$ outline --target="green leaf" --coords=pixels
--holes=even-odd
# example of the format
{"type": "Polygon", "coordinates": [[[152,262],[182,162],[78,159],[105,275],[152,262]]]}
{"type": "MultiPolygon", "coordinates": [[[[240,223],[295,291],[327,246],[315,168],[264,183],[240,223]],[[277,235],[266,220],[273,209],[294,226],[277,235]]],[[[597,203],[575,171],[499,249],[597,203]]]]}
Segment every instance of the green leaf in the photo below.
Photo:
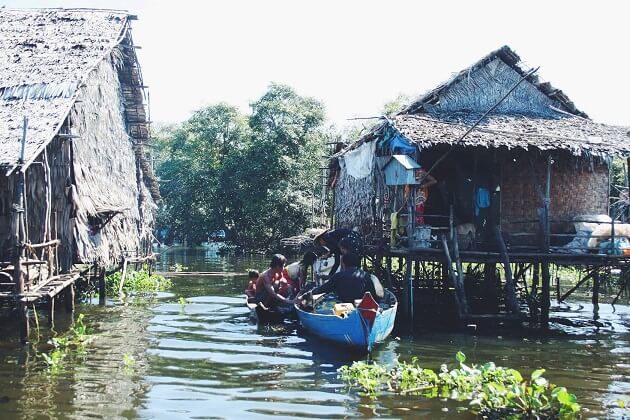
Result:
{"type": "Polygon", "coordinates": [[[541,376],[546,370],[544,369],[536,369],[531,375],[531,380],[533,381],[537,378],[541,376]]]}
{"type": "Polygon", "coordinates": [[[458,351],[456,355],[456,360],[460,363],[464,363],[466,361],[466,357],[464,353],[460,351],[458,351]]]}

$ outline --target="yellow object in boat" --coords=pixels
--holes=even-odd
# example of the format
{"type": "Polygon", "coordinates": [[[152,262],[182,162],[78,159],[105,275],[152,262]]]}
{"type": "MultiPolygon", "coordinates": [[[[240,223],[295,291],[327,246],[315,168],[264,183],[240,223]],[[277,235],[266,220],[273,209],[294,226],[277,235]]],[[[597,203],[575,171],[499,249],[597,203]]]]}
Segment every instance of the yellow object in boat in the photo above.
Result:
{"type": "Polygon", "coordinates": [[[355,309],[354,305],[351,303],[338,303],[334,305],[334,309],[333,310],[335,315],[341,317],[346,317],[349,313],[355,309]]]}

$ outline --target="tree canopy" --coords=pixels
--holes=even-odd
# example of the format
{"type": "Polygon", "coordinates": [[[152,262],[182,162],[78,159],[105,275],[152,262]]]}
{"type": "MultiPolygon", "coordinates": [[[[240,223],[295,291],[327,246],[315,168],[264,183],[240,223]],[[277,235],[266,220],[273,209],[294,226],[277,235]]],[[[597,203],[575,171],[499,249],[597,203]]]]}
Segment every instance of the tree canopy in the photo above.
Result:
{"type": "Polygon", "coordinates": [[[273,83],[261,98],[251,104],[251,114],[243,115],[234,107],[224,103],[209,106],[197,111],[186,121],[178,125],[162,128],[157,135],[158,176],[161,180],[162,203],[158,223],[169,230],[171,236],[195,242],[205,241],[210,231],[226,229],[230,240],[239,245],[252,249],[266,249],[281,238],[299,233],[311,223],[314,194],[321,181],[319,168],[324,160],[327,134],[324,129],[324,108],[322,103],[312,98],[301,96],[288,86],[273,83]]]}

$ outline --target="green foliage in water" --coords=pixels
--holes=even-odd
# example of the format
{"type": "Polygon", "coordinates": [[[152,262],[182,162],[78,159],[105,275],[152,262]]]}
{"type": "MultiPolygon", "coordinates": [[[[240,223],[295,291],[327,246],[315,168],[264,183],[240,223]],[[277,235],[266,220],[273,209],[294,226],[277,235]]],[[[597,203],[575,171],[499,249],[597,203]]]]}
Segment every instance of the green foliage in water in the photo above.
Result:
{"type": "Polygon", "coordinates": [[[93,337],[93,331],[84,321],[84,315],[80,313],[70,328],[64,335],[57,336],[52,338],[49,343],[54,347],[50,353],[41,353],[41,357],[47,365],[48,369],[51,373],[57,373],[63,369],[65,360],[72,358],[84,357],[86,354],[86,346],[93,337]]]}
{"type": "MultiPolygon", "coordinates": [[[[126,295],[133,293],[152,292],[168,290],[172,286],[172,282],[164,277],[156,274],[149,274],[148,268],[144,268],[137,271],[127,271],[123,287],[123,293],[126,295]]],[[[118,295],[122,276],[122,272],[118,271],[106,277],[106,285],[108,295],[113,296],[118,295]]]]}
{"type": "Polygon", "coordinates": [[[459,351],[456,358],[460,367],[451,369],[445,364],[437,371],[421,367],[415,357],[410,363],[398,362],[392,367],[381,366],[375,363],[355,362],[350,366],[344,366],[339,369],[339,377],[349,385],[360,388],[363,393],[375,399],[380,392],[391,392],[406,395],[417,395],[429,398],[450,398],[458,400],[470,400],[470,410],[484,418],[502,418],[523,419],[554,418],[571,419],[580,417],[580,408],[575,396],[562,387],[552,384],[543,377],[544,369],[535,370],[526,381],[518,370],[496,366],[492,361],[479,366],[465,364],[465,355],[459,351]]]}
{"type": "Polygon", "coordinates": [[[189,269],[189,267],[184,265],[180,263],[176,263],[170,266],[169,267],[169,271],[176,272],[183,272],[189,269]]]}

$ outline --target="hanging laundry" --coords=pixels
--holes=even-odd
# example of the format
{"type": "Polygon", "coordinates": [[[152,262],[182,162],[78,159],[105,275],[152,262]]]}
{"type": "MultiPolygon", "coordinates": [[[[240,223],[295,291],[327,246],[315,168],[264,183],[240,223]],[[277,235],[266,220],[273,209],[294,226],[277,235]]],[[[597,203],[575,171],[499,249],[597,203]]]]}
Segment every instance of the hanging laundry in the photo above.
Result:
{"type": "Polygon", "coordinates": [[[480,209],[488,208],[491,204],[491,199],[489,190],[484,187],[478,187],[476,191],[475,208],[475,215],[478,216],[480,212],[480,209]]]}
{"type": "Polygon", "coordinates": [[[343,157],[343,162],[348,175],[349,175],[356,179],[361,179],[369,176],[372,172],[374,162],[376,142],[372,141],[363,144],[358,148],[347,153],[343,157]]]}

